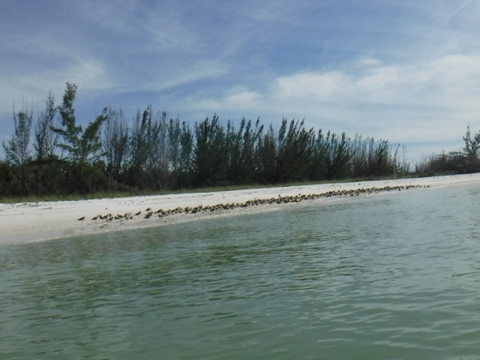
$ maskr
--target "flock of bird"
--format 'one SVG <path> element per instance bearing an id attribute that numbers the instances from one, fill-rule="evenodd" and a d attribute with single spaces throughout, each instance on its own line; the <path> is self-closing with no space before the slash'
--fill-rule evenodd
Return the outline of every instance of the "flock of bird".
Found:
<path id="1" fill-rule="evenodd" d="M 125 220 L 131 220 L 138 218 L 150 219 L 154 216 L 163 217 L 176 214 L 194 214 L 202 212 L 212 212 L 226 210 L 232 210 L 238 208 L 245 208 L 267 204 L 279 204 L 296 203 L 308 200 L 313 200 L 321 198 L 342 197 L 351 196 L 370 195 L 374 193 L 407 190 L 413 188 L 431 187 L 428 185 L 408 185 L 404 186 L 391 186 L 379 187 L 363 188 L 348 190 L 334 190 L 318 194 L 301 194 L 290 196 L 283 196 L 279 195 L 275 198 L 259 199 L 250 200 L 243 203 L 230 203 L 207 206 L 200 205 L 195 207 L 178 207 L 174 209 L 168 210 L 159 209 L 155 211 L 150 207 L 144 210 L 143 214 L 141 210 L 133 214 L 130 212 L 114 215 L 110 213 L 103 215 L 96 215 L 90 220 L 95 221 L 99 220 L 109 222 L 116 220 L 124 221 Z M 85 216 L 76 220 L 81 221 L 85 220 Z"/>

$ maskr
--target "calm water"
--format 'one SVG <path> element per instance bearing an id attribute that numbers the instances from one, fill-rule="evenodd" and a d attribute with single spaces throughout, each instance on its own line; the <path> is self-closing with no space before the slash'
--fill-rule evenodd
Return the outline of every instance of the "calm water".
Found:
<path id="1" fill-rule="evenodd" d="M 238 216 L 145 230 L 5 247 L 0 248 L 0 359 L 480 359 L 480 185 L 442 190 L 413 190 L 396 195 L 360 198 L 328 205 L 293 206 L 271 213 Z"/>

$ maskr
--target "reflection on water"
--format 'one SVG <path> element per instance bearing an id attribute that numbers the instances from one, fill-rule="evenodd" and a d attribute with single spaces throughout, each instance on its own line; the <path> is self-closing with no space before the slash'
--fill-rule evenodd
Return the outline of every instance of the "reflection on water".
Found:
<path id="1" fill-rule="evenodd" d="M 178 225 L 0 248 L 0 359 L 247 359 L 373 359 L 423 359 L 476 358 L 478 354 L 480 296 L 480 228 L 478 224 L 480 186 L 412 192 L 404 194 L 362 198 L 336 204 L 289 207 L 279 212 L 232 217 Z"/>

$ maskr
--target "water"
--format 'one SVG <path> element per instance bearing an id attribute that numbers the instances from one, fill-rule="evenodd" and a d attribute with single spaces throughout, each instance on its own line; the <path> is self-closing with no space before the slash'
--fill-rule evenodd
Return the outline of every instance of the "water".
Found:
<path id="1" fill-rule="evenodd" d="M 144 230 L 4 247 L 0 248 L 0 359 L 409 359 L 480 359 L 480 189 L 479 185 L 438 190 L 412 190 L 401 194 L 359 198 L 327 205 L 289 206 L 275 212 L 224 218 Z"/>

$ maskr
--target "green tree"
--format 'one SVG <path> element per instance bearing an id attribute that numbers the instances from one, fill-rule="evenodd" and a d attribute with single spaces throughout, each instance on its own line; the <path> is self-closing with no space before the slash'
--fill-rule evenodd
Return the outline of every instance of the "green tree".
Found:
<path id="1" fill-rule="evenodd" d="M 265 134 L 261 132 L 258 139 L 256 155 L 257 171 L 257 182 L 271 184 L 276 183 L 277 154 L 278 148 L 276 138 L 276 132 L 271 123 Z"/>
<path id="2" fill-rule="evenodd" d="M 330 149 L 330 144 L 328 140 L 330 132 L 326 138 L 320 128 L 315 139 L 313 147 L 313 152 L 311 160 L 311 165 L 310 175 L 312 180 L 323 180 L 326 178 L 327 168 L 327 159 L 329 155 Z"/>
<path id="3" fill-rule="evenodd" d="M 36 153 L 35 155 L 36 161 L 42 162 L 54 155 L 55 149 L 58 139 L 58 135 L 53 132 L 52 128 L 54 124 L 54 119 L 57 112 L 57 109 L 54 104 L 54 98 L 50 92 L 46 102 L 46 108 L 44 112 L 43 111 L 37 120 L 35 131 L 35 135 L 34 148 Z"/>
<path id="4" fill-rule="evenodd" d="M 149 158 L 149 147 L 148 149 L 149 129 L 152 120 L 151 109 L 149 105 L 142 113 L 138 109 L 132 128 L 129 144 L 129 161 L 127 173 L 127 184 L 137 187 L 148 187 L 148 179 L 149 177 L 146 172 L 146 165 Z"/>
<path id="5" fill-rule="evenodd" d="M 59 135 L 62 140 L 57 146 L 67 153 L 66 160 L 69 166 L 69 176 L 65 179 L 70 192 L 84 192 L 101 190 L 104 185 L 105 179 L 102 175 L 101 164 L 100 160 L 102 155 L 100 151 L 102 147 L 100 139 L 101 126 L 108 118 L 108 112 L 106 107 L 101 114 L 83 130 L 82 126 L 76 123 L 75 111 L 73 104 L 76 97 L 77 85 L 68 83 L 63 98 L 63 103 L 58 108 L 61 118 L 61 128 L 52 127 L 52 130 Z"/>
<path id="6" fill-rule="evenodd" d="M 169 143 L 168 134 L 167 113 L 164 111 L 158 113 L 149 124 L 148 139 L 148 153 L 147 170 L 150 175 L 150 185 L 153 189 L 158 190 L 166 188 L 168 186 L 169 170 Z"/>
<path id="7" fill-rule="evenodd" d="M 181 147 L 180 160 L 180 166 L 179 187 L 191 187 L 193 186 L 194 160 L 193 161 L 194 143 L 193 134 L 190 127 L 186 122 L 182 122 L 182 126 L 180 140 Z"/>
<path id="8" fill-rule="evenodd" d="M 330 141 L 329 148 L 329 154 L 326 158 L 326 167 L 327 171 L 326 175 L 327 179 L 340 179 L 348 177 L 350 173 L 352 156 L 350 146 L 350 140 L 344 132 L 339 139 L 336 134 L 330 134 L 330 131 L 327 135 L 327 141 Z"/>
<path id="9" fill-rule="evenodd" d="M 256 170 L 256 147 L 259 137 L 263 130 L 263 124 L 261 127 L 259 119 L 255 124 L 255 128 L 252 127 L 252 121 L 242 118 L 238 132 L 235 129 L 232 123 L 230 121 L 227 127 L 227 146 L 229 155 L 227 173 L 227 177 L 230 182 L 237 184 L 246 184 L 251 183 L 255 180 Z"/>
<path id="10" fill-rule="evenodd" d="M 63 141 L 57 145 L 62 149 L 67 152 L 67 159 L 73 164 L 83 169 L 87 164 L 94 165 L 99 161 L 101 154 L 99 153 L 102 147 L 100 139 L 100 132 L 102 124 L 108 119 L 108 112 L 106 107 L 101 115 L 97 116 L 95 120 L 88 125 L 84 131 L 81 125 L 76 124 L 75 110 L 73 104 L 76 97 L 77 86 L 74 84 L 67 83 L 67 88 L 63 97 L 63 104 L 57 108 L 61 116 L 61 122 L 62 128 L 52 128 L 55 133 L 59 134 Z"/>
<path id="11" fill-rule="evenodd" d="M 228 162 L 228 154 L 226 144 L 226 138 L 224 129 L 219 123 L 219 117 L 215 114 L 211 121 L 207 117 L 202 123 L 195 123 L 195 132 L 196 146 L 194 152 L 194 164 L 196 175 L 196 186 L 213 186 L 224 182 L 226 178 L 226 170 Z"/>
<path id="12" fill-rule="evenodd" d="M 168 154 L 170 174 L 170 179 L 169 184 L 172 189 L 177 189 L 181 187 L 191 187 L 190 178 L 192 162 L 193 136 L 190 127 L 184 122 L 180 125 L 180 118 L 174 119 L 170 119 L 168 126 Z"/>
<path id="13" fill-rule="evenodd" d="M 59 179 L 62 177 L 61 170 L 61 165 L 55 152 L 55 150 L 59 135 L 52 130 L 57 109 L 54 104 L 54 99 L 53 94 L 49 93 L 46 103 L 45 111 L 37 118 L 37 122 L 35 127 L 34 146 L 35 152 L 33 164 L 35 169 L 35 190 L 38 195 L 48 192 L 51 193 L 58 192 L 60 183 Z"/>
<path id="14" fill-rule="evenodd" d="M 109 108 L 108 118 L 105 123 L 104 132 L 103 131 L 104 137 L 102 142 L 104 153 L 106 159 L 107 173 L 116 181 L 121 181 L 122 172 L 124 171 L 129 149 L 129 128 L 122 110 L 118 111 Z"/>
<path id="15" fill-rule="evenodd" d="M 288 127 L 287 119 L 283 119 L 280 129 L 278 139 L 277 170 L 277 181 L 283 182 L 307 180 L 309 177 L 311 160 L 314 153 L 315 136 L 313 129 L 307 131 L 304 127 L 304 121 L 298 121 L 292 120 Z"/>
<path id="16" fill-rule="evenodd" d="M 73 164 L 83 168 L 86 164 L 95 165 L 100 159 L 100 150 L 102 146 L 100 139 L 100 130 L 103 124 L 108 118 L 108 112 L 107 108 L 103 109 L 102 114 L 100 115 L 83 130 L 81 125 L 77 125 L 73 103 L 76 97 L 77 85 L 73 84 L 67 83 L 67 88 L 63 97 L 63 104 L 58 107 L 62 122 L 62 128 L 51 128 L 63 138 L 63 142 L 57 145 L 68 153 L 67 157 Z"/>
<path id="17" fill-rule="evenodd" d="M 14 173 L 19 181 L 21 186 L 21 192 L 26 195 L 28 193 L 27 182 L 28 173 L 27 170 L 27 165 L 31 159 L 29 147 L 31 128 L 33 117 L 33 110 L 28 108 L 26 105 L 22 105 L 22 110 L 17 113 L 13 110 L 14 129 L 14 133 L 8 143 L 4 141 L 2 143 L 6 156 L 6 163 L 15 169 Z"/>
<path id="18" fill-rule="evenodd" d="M 13 184 L 14 181 L 12 171 L 12 167 L 10 166 L 5 162 L 1 160 L 0 161 L 0 197 L 12 195 L 14 193 Z"/>
<path id="19" fill-rule="evenodd" d="M 461 167 L 463 169 L 459 172 L 465 172 L 469 173 L 476 172 L 480 171 L 480 162 L 479 158 L 480 142 L 480 132 L 476 133 L 472 138 L 469 126 L 468 125 L 466 134 L 463 138 L 465 145 L 463 149 L 464 153 L 464 162 Z"/>

